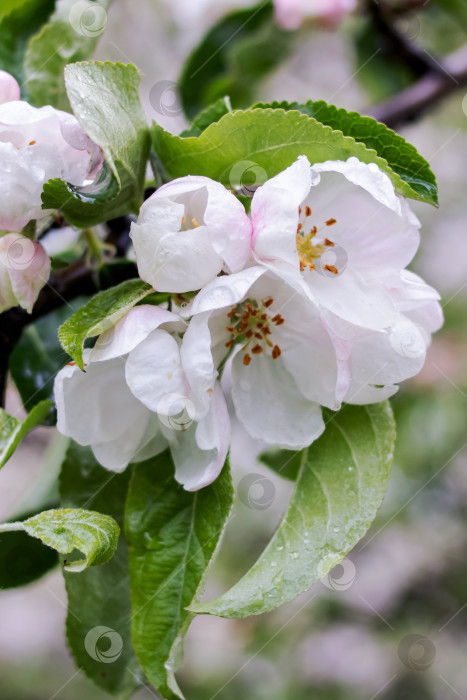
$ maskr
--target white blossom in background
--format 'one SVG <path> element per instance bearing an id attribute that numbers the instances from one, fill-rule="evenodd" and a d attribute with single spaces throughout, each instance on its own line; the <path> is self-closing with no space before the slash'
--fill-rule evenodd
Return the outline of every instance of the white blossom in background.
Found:
<path id="1" fill-rule="evenodd" d="M 170 447 L 176 469 L 175 477 L 188 490 L 196 490 L 214 481 L 223 467 L 230 442 L 230 423 L 227 409 L 209 349 L 209 338 L 187 330 L 181 340 L 180 336 L 186 325 L 174 314 L 157 306 L 143 305 L 134 308 L 114 327 L 101 336 L 92 351 L 86 350 L 86 371 L 82 372 L 73 362 L 61 370 L 55 379 L 55 395 L 58 417 L 57 426 L 60 432 L 82 445 L 90 445 L 98 461 L 108 469 L 121 472 L 130 462 L 146 460 Z"/>
<path id="2" fill-rule="evenodd" d="M 251 224 L 242 205 L 232 193 L 219 183 L 202 176 L 187 176 L 173 181 L 161 187 L 143 203 L 137 222 L 132 224 L 130 233 L 134 246 L 140 277 L 154 287 L 158 291 L 180 293 L 198 290 L 217 276 L 221 271 L 236 272 L 242 269 L 250 256 Z"/>
<path id="3" fill-rule="evenodd" d="M 337 410 L 348 386 L 342 383 L 340 362 L 329 334 L 319 315 L 319 309 L 263 267 L 251 267 L 233 275 L 220 277 L 205 287 L 183 311 L 185 316 L 192 316 L 189 329 L 198 335 L 211 338 L 210 348 L 215 365 L 219 366 L 230 352 L 233 356 L 231 367 L 232 397 L 237 417 L 250 435 L 267 443 L 291 449 L 300 449 L 310 444 L 325 430 L 320 405 Z"/>
<path id="4" fill-rule="evenodd" d="M 307 20 L 315 20 L 326 26 L 332 27 L 339 23 L 345 16 L 356 8 L 356 0 L 273 0 L 275 9 L 275 14 L 278 25 L 285 29 L 290 30 L 298 29 L 303 22 Z"/>
<path id="5" fill-rule="evenodd" d="M 47 283 L 50 273 L 50 259 L 41 244 L 17 233 L 10 233 L 0 237 L 0 312 L 19 305 L 30 313 L 41 289 Z"/>
<path id="6" fill-rule="evenodd" d="M 442 325 L 442 315 L 437 292 L 405 269 L 416 253 L 419 243 L 419 223 L 406 200 L 396 194 L 389 177 L 373 164 L 367 165 L 352 157 L 347 162 L 333 161 L 311 165 L 303 155 L 293 165 L 267 182 L 255 192 L 251 207 L 253 226 L 253 253 L 255 260 L 280 276 L 302 296 L 318 306 L 322 318 L 332 334 L 339 358 L 347 357 L 349 386 L 345 401 L 357 403 L 368 403 L 382 400 L 397 390 L 397 383 L 418 373 L 423 364 L 432 333 Z"/>
<path id="7" fill-rule="evenodd" d="M 2 166 L 0 173 L 0 229 L 7 231 L 21 231 L 31 220 L 44 218 L 48 213 L 41 208 L 41 197 L 43 186 L 49 179 L 56 177 L 74 185 L 81 185 L 94 178 L 102 165 L 103 159 L 101 151 L 86 135 L 74 116 L 48 106 L 35 108 L 23 101 L 18 100 L 19 88 L 13 84 L 13 78 L 2 75 L 0 79 L 0 126 L 0 159 Z"/>

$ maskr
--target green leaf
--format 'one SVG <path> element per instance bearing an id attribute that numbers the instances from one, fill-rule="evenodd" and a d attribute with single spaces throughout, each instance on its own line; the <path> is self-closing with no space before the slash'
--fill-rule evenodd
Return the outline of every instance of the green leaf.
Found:
<path id="1" fill-rule="evenodd" d="M 19 1 L 9 0 L 5 5 L 3 0 L 0 11 L 0 68 L 12 74 L 21 85 L 22 97 L 27 97 L 27 90 L 24 85 L 23 61 L 29 38 L 35 34 L 48 19 L 54 8 L 55 0 L 23 0 Z"/>
<path id="2" fill-rule="evenodd" d="M 30 101 L 37 106 L 50 105 L 58 109 L 70 111 L 70 104 L 66 93 L 64 79 L 64 70 L 67 64 L 85 60 L 91 56 L 105 27 L 107 16 L 107 10 L 113 0 L 62 0 L 57 0 L 56 9 L 47 24 L 42 27 L 41 31 L 30 39 L 25 55 L 24 66 L 25 77 Z"/>
<path id="3" fill-rule="evenodd" d="M 226 96 L 221 98 L 201 112 L 193 121 L 190 128 L 180 133 L 180 136 L 184 138 L 195 136 L 199 136 L 209 125 L 218 121 L 227 114 L 232 111 L 229 97 Z"/>
<path id="4" fill-rule="evenodd" d="M 327 411 L 327 427 L 322 436 L 302 453 L 301 466 L 289 505 L 271 541 L 249 572 L 229 591 L 214 601 L 191 604 L 188 609 L 197 613 L 207 613 L 229 618 L 237 618 L 269 611 L 292 599 L 323 577 L 351 550 L 367 531 L 383 498 L 389 476 L 395 437 L 394 423 L 389 404 L 385 402 L 367 406 L 347 406 L 334 415 Z"/>
<path id="5" fill-rule="evenodd" d="M 83 346 L 86 339 L 100 334 L 114 326 L 125 314 L 141 300 L 154 291 L 149 285 L 138 279 L 133 279 L 98 294 L 94 297 L 84 306 L 76 312 L 59 328 L 58 335 L 61 343 L 66 352 L 70 355 L 80 368 L 84 370 L 83 359 Z"/>
<path id="6" fill-rule="evenodd" d="M 211 28 L 185 64 L 179 84 L 183 107 L 188 117 L 194 117 L 197 113 L 222 96 L 229 95 L 235 107 L 247 107 L 254 97 L 258 82 L 263 78 L 287 56 L 294 40 L 292 34 L 279 28 L 274 19 L 272 2 L 263 2 L 251 8 L 234 11 L 223 18 Z"/>
<path id="7" fill-rule="evenodd" d="M 140 74 L 134 66 L 117 63 L 88 61 L 69 65 L 65 68 L 65 81 L 68 97 L 74 113 L 84 130 L 92 140 L 100 146 L 107 161 L 98 181 L 90 187 L 79 188 L 68 185 L 58 178 L 49 181 L 44 187 L 42 197 L 43 209 L 60 209 L 69 223 L 84 228 L 118 217 L 131 211 L 136 213 L 142 203 L 145 173 L 150 147 L 147 123 L 138 94 Z"/>
<path id="8" fill-rule="evenodd" d="M 31 537 L 24 531 L 0 532 L 0 589 L 7 589 L 22 586 L 38 579 L 58 565 L 59 561 L 57 552 L 46 546 L 39 540 Z M 35 514 L 30 512 L 20 515 L 15 520 L 23 521 Z"/>
<path id="9" fill-rule="evenodd" d="M 69 360 L 67 353 L 62 349 L 57 334 L 58 328 L 70 315 L 70 305 L 76 310 L 88 301 L 88 297 L 79 297 L 71 302 L 57 310 L 50 313 L 24 329 L 20 339 L 14 349 L 9 361 L 9 370 L 21 397 L 24 406 L 27 411 L 34 401 L 49 399 L 53 398 L 53 381 L 57 373 Z M 54 424 L 56 418 L 52 415 L 47 424 Z"/>
<path id="10" fill-rule="evenodd" d="M 157 125 L 152 128 L 153 145 L 163 166 L 173 178 L 189 174 L 208 176 L 231 187 L 233 175 L 243 168 L 259 167 L 264 175 L 264 179 L 272 177 L 290 165 L 301 155 L 306 155 L 312 164 L 329 160 L 345 160 L 353 156 L 366 163 L 376 163 L 391 179 L 397 191 L 404 196 L 436 204 L 436 185 L 422 177 L 420 172 L 409 181 L 405 179 L 389 165 L 387 161 L 363 143 L 310 117 L 295 110 L 289 111 L 268 108 L 234 112 L 226 115 L 203 131 L 199 137 L 182 138 L 170 134 Z M 401 159 L 400 163 L 408 168 L 410 164 Z"/>
<path id="11" fill-rule="evenodd" d="M 112 517 L 96 512 L 78 509 L 59 509 L 45 511 L 23 522 L 22 526 L 29 535 L 38 538 L 48 546 L 63 554 L 70 554 L 76 550 L 84 554 L 84 558 L 75 559 L 64 562 L 64 567 L 67 571 L 75 573 L 83 571 L 90 566 L 103 564 L 110 560 L 114 553 L 118 543 L 120 528 Z"/>
<path id="12" fill-rule="evenodd" d="M 53 402 L 49 400 L 44 400 L 39 403 L 33 408 L 24 421 L 21 421 L 7 413 L 4 409 L 0 408 L 0 468 L 3 467 L 13 454 L 22 440 L 31 430 L 45 422 L 48 417 L 53 406 Z"/>
<path id="13" fill-rule="evenodd" d="M 370 117 L 363 116 L 356 112 L 349 112 L 342 108 L 338 108 L 323 101 L 310 101 L 304 104 L 282 102 L 265 105 L 259 104 L 254 107 L 296 110 L 330 127 L 334 130 L 338 130 L 374 151 L 380 158 L 384 159 L 393 172 L 397 174 L 417 195 L 415 198 L 434 204 L 438 203 L 436 179 L 427 161 L 417 152 L 416 148 L 399 135 L 381 123 Z"/>
<path id="14" fill-rule="evenodd" d="M 104 567 L 90 567 L 78 577 L 64 572 L 68 601 L 68 612 L 66 624 L 67 642 L 78 667 L 98 685 L 110 693 L 128 697 L 141 682 L 141 672 L 132 647 L 130 622 L 131 618 L 130 583 L 128 564 L 128 549 L 125 539 L 121 536 L 114 556 Z M 131 469 L 119 474 L 111 474 L 97 463 L 90 449 L 71 442 L 62 469 L 60 480 L 60 493 L 63 507 L 90 508 L 114 518 L 119 525 L 123 528 L 124 509 Z M 114 652 L 105 657 L 106 645 L 114 642 Z M 111 636 L 107 636 L 103 628 L 110 630 Z"/>
<path id="15" fill-rule="evenodd" d="M 194 493 L 185 491 L 174 479 L 174 466 L 169 452 L 161 455 L 135 467 L 127 502 L 125 528 L 130 550 L 130 570 L 133 614 L 132 631 L 134 648 L 145 673 L 150 681 L 166 700 L 181 696 L 173 675 L 184 636 L 193 617 L 185 608 L 197 597 L 208 566 L 213 558 L 232 506 L 233 492 L 228 464 L 214 483 Z"/>

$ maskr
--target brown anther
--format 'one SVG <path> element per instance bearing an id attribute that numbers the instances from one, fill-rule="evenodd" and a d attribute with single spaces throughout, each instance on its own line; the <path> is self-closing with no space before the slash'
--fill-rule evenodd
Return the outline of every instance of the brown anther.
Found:
<path id="1" fill-rule="evenodd" d="M 68 365 L 69 366 L 75 366 L 76 364 L 76 362 L 72 361 L 73 362 L 69 362 Z"/>
<path id="2" fill-rule="evenodd" d="M 267 320 L 268 317 L 267 314 L 261 314 L 260 317 L 263 320 Z"/>
<path id="3" fill-rule="evenodd" d="M 310 234 L 314 235 L 312 236 L 316 235 L 317 231 L 317 227 L 315 226 L 313 226 L 310 231 Z"/>
<path id="4" fill-rule="evenodd" d="M 285 319 L 281 318 L 279 320 L 275 322 L 275 325 L 278 326 L 282 325 L 285 321 Z"/>
<path id="5" fill-rule="evenodd" d="M 271 306 L 273 304 L 274 300 L 273 298 L 270 298 L 264 302 L 264 306 L 267 307 Z"/>
<path id="6" fill-rule="evenodd" d="M 246 366 L 248 366 L 250 364 L 251 360 L 251 357 L 247 352 L 244 356 L 243 360 L 243 364 Z"/>
<path id="7" fill-rule="evenodd" d="M 273 348 L 272 353 L 272 357 L 273 359 L 277 359 L 281 354 L 281 348 L 280 350 L 279 346 L 275 345 Z"/>
<path id="8" fill-rule="evenodd" d="M 253 332 L 250 328 L 247 332 L 246 330 L 245 337 L 249 339 L 250 338 L 253 336 Z"/>
<path id="9" fill-rule="evenodd" d="M 228 313 L 227 312 L 227 317 L 231 318 L 237 315 L 236 309 L 233 309 L 233 310 Z"/>
<path id="10" fill-rule="evenodd" d="M 262 330 L 262 332 L 264 336 L 272 334 L 271 333 L 271 329 L 270 331 L 269 327 L 264 327 Z"/>
<path id="11" fill-rule="evenodd" d="M 260 340 L 264 339 L 263 338 L 262 334 L 260 332 L 256 332 L 254 335 L 254 337 Z"/>
<path id="12" fill-rule="evenodd" d="M 308 266 L 309 270 L 312 271 L 316 269 L 315 266 L 315 264 L 311 263 Z"/>
<path id="13" fill-rule="evenodd" d="M 299 223 L 297 229 L 297 233 L 300 233 L 303 227 L 302 223 Z"/>
<path id="14" fill-rule="evenodd" d="M 33 140 L 29 142 L 30 147 L 31 146 L 36 144 L 36 140 Z"/>
<path id="15" fill-rule="evenodd" d="M 257 344 L 251 350 L 252 353 L 255 354 L 259 354 L 263 352 L 263 349 L 261 345 Z"/>
<path id="16" fill-rule="evenodd" d="M 235 339 L 231 339 L 225 343 L 225 347 L 229 348 L 233 346 L 235 342 Z"/>
<path id="17" fill-rule="evenodd" d="M 231 333 L 235 333 L 235 328 L 232 326 L 228 326 L 230 327 L 226 327 L 226 330 Z"/>
<path id="18" fill-rule="evenodd" d="M 308 206 L 306 206 L 305 209 L 305 216 L 307 217 L 311 216 L 312 212 L 311 208 Z"/>
<path id="19" fill-rule="evenodd" d="M 299 206 L 299 215 L 301 215 L 302 211 L 301 206 Z"/>
<path id="20" fill-rule="evenodd" d="M 275 322 L 281 319 L 281 315 L 280 314 L 276 314 L 273 318 L 272 316 L 272 322 Z"/>
<path id="21" fill-rule="evenodd" d="M 324 243 L 325 246 L 333 247 L 335 246 L 334 242 L 333 242 L 327 238 L 325 238 Z"/>
<path id="22" fill-rule="evenodd" d="M 304 264 L 301 260 L 300 262 L 300 271 L 303 271 L 304 269 Z"/>
<path id="23" fill-rule="evenodd" d="M 335 266 L 331 265 L 324 265 L 324 269 L 336 275 L 338 274 L 338 270 Z"/>
<path id="24" fill-rule="evenodd" d="M 334 218 L 330 218 L 325 222 L 326 226 L 331 226 L 337 223 L 337 220 Z"/>

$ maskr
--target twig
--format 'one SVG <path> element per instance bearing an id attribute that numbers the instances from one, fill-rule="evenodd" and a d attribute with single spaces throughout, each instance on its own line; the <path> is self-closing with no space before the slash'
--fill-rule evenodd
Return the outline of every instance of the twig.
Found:
<path id="1" fill-rule="evenodd" d="M 391 128 L 397 128 L 418 118 L 437 105 L 442 100 L 459 89 L 467 85 L 467 46 L 459 50 L 445 58 L 442 64 L 443 70 L 427 74 L 414 84 L 383 103 L 369 110 L 368 113 L 376 119 L 384 123 Z"/>

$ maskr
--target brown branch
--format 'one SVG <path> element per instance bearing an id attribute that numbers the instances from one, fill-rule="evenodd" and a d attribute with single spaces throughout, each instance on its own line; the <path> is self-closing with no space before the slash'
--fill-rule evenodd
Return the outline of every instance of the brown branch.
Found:
<path id="1" fill-rule="evenodd" d="M 442 70 L 428 73 L 415 83 L 400 93 L 368 111 L 369 115 L 382 122 L 391 128 L 398 128 L 419 118 L 429 110 L 436 106 L 444 99 L 453 93 L 467 85 L 467 46 L 444 58 L 442 65 Z"/>

